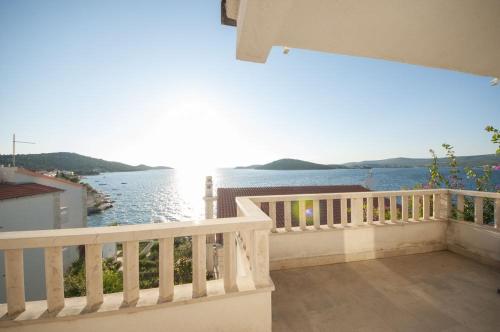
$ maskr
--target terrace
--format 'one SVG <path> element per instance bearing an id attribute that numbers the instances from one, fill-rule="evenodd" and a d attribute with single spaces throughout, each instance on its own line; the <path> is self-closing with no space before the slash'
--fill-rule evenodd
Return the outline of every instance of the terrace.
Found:
<path id="1" fill-rule="evenodd" d="M 133 331 L 186 330 L 190 331 L 353 330 L 496 330 L 499 324 L 500 298 L 497 291 L 500 273 L 500 193 L 442 189 L 374 192 L 302 193 L 235 197 L 237 216 L 215 218 L 211 182 L 207 182 L 206 219 L 162 224 L 17 232 L 0 232 L 0 247 L 5 259 L 7 303 L 0 305 L 0 328 L 15 331 L 93 331 L 108 330 Z M 273 46 L 285 46 L 383 59 L 462 71 L 479 75 L 500 76 L 499 5 L 498 1 L 433 1 L 361 1 L 334 1 L 314 0 L 264 1 L 222 0 L 222 21 L 237 28 L 237 58 L 248 61 L 265 62 Z M 73 298 L 64 298 L 62 249 L 68 246 L 85 246 L 86 296 Z M 23 250 L 42 248 L 45 253 L 46 300 L 25 302 Z M 123 247 L 123 293 L 105 294 L 103 290 L 102 246 L 107 243 L 121 243 Z M 139 289 L 139 242 L 148 240 L 159 241 L 159 288 Z M 174 285 L 174 239 L 178 237 L 190 237 L 192 242 L 192 284 Z M 222 238 L 219 279 L 207 280 L 207 251 L 215 235 Z M 464 221 L 466 202 L 473 202 L 474 221 Z M 494 205 L 493 220 L 485 220 L 484 207 Z"/>
<path id="2" fill-rule="evenodd" d="M 430 328 L 441 330 L 456 328 L 491 330 L 498 325 L 499 298 L 497 294 L 500 260 L 500 193 L 437 189 L 429 190 L 305 194 L 244 197 L 236 197 L 237 217 L 208 219 L 200 221 L 128 226 L 0 233 L 0 246 L 6 261 L 7 303 L 0 306 L 1 327 L 21 331 L 97 330 L 119 326 L 122 331 L 133 331 L 139 327 L 157 330 L 167 325 L 173 329 L 232 331 L 237 330 L 323 330 L 334 324 L 341 330 L 369 328 L 390 329 Z M 86 297 L 64 299 L 61 250 L 63 246 L 84 245 L 86 252 Z M 30 248 L 44 248 L 47 301 L 25 302 L 22 252 Z M 104 243 L 118 242 L 123 244 L 123 293 L 103 294 L 101 248 Z M 157 239 L 160 244 L 160 288 L 140 290 L 138 265 L 139 241 Z M 173 285 L 173 238 L 192 236 L 193 252 L 193 284 Z M 207 241 L 213 234 L 221 234 L 223 239 L 221 278 L 206 281 Z M 460 221 L 466 199 L 475 200 L 475 222 Z M 485 225 L 482 206 L 488 199 L 495 202 L 495 221 Z M 212 213 L 211 182 L 207 182 L 207 213 Z M 298 226 L 292 226 L 293 205 L 298 205 Z M 278 214 L 283 216 L 283 225 L 279 221 Z"/>

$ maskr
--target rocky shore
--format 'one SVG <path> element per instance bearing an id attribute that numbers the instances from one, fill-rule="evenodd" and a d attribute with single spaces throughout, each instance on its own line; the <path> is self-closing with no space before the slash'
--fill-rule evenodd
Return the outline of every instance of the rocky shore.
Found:
<path id="1" fill-rule="evenodd" d="M 96 214 L 113 207 L 114 200 L 113 202 L 109 196 L 102 193 L 94 189 L 94 188 L 87 184 L 86 186 L 87 190 L 87 199 L 86 203 L 87 211 L 87 215 Z"/>

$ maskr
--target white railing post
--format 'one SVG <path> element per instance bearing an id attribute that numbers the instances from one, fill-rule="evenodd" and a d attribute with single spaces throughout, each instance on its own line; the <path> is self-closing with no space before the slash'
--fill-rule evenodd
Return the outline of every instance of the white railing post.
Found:
<path id="1" fill-rule="evenodd" d="M 86 244 L 85 247 L 85 262 L 86 284 L 86 292 L 87 308 L 92 309 L 103 302 L 103 283 L 102 260 L 102 244 Z"/>
<path id="2" fill-rule="evenodd" d="M 269 230 L 259 230 L 257 231 L 253 231 L 254 235 L 253 239 L 254 243 L 253 258 L 254 265 L 252 271 L 254 283 L 257 288 L 269 286 L 270 279 L 269 272 Z"/>
<path id="3" fill-rule="evenodd" d="M 385 221 L 385 197 L 378 197 L 378 213 L 379 217 L 378 222 L 380 223 L 384 223 Z"/>
<path id="4" fill-rule="evenodd" d="M 205 185 L 205 198 L 204 196 L 205 204 L 205 218 L 208 219 L 213 219 L 214 217 L 213 204 L 213 187 L 212 176 L 206 176 Z"/>
<path id="5" fill-rule="evenodd" d="M 193 298 L 201 297 L 206 295 L 206 242 L 206 235 L 193 235 L 192 238 L 192 276 Z"/>
<path id="6" fill-rule="evenodd" d="M 416 194 L 413 194 L 412 209 L 412 217 L 413 221 L 418 221 L 420 218 L 420 196 Z"/>
<path id="7" fill-rule="evenodd" d="M 457 195 L 457 220 L 459 221 L 463 221 L 464 219 L 465 204 L 465 200 L 464 195 L 458 194 Z"/>
<path id="8" fill-rule="evenodd" d="M 25 299 L 24 276 L 24 272 L 23 249 L 10 249 L 4 251 L 6 287 L 7 309 L 9 316 L 12 316 L 22 312 L 25 310 Z"/>
<path id="9" fill-rule="evenodd" d="M 481 197 L 474 197 L 474 222 L 477 224 L 483 224 L 483 203 L 484 199 Z"/>
<path id="10" fill-rule="evenodd" d="M 329 199 L 326 201 L 327 209 L 327 226 L 330 227 L 334 227 L 334 223 L 333 208 L 333 200 Z"/>
<path id="11" fill-rule="evenodd" d="M 408 222 L 409 218 L 409 196 L 405 195 L 404 194 L 401 198 L 401 212 L 402 210 L 401 217 L 401 221 L 404 222 Z"/>
<path id="12" fill-rule="evenodd" d="M 49 247 L 44 249 L 45 271 L 45 278 L 47 297 L 47 312 L 56 312 L 64 307 L 64 289 L 63 264 L 62 247 Z"/>
<path id="13" fill-rule="evenodd" d="M 442 214 L 441 203 L 441 194 L 433 194 L 433 219 L 438 220 L 436 219 L 440 219 Z"/>
<path id="14" fill-rule="evenodd" d="M 174 294 L 174 237 L 159 239 L 159 298 L 160 302 L 172 301 Z"/>
<path id="15" fill-rule="evenodd" d="M 292 229 L 292 220 L 291 201 L 285 201 L 284 204 L 284 220 L 285 230 L 287 231 L 291 231 Z"/>
<path id="16" fill-rule="evenodd" d="M 425 194 L 421 197 L 423 197 L 423 220 L 428 221 L 430 218 L 430 196 L 426 194 Z"/>
<path id="17" fill-rule="evenodd" d="M 123 300 L 124 304 L 128 305 L 133 304 L 137 302 L 139 298 L 139 241 L 127 241 L 122 244 L 123 248 Z"/>
<path id="18" fill-rule="evenodd" d="M 373 197 L 367 197 L 366 199 L 367 203 L 366 208 L 366 215 L 367 223 L 369 224 L 373 223 Z"/>
<path id="19" fill-rule="evenodd" d="M 351 201 L 351 221 L 352 225 L 362 225 L 363 223 L 363 199 L 361 198 L 352 198 Z"/>
<path id="20" fill-rule="evenodd" d="M 346 226 L 348 222 L 348 211 L 347 198 L 341 198 L 341 224 L 342 226 Z"/>
<path id="21" fill-rule="evenodd" d="M 224 288 L 226 293 L 233 292 L 237 290 L 237 282 L 236 284 L 237 276 L 237 270 L 235 233 L 231 232 L 223 233 L 224 249 L 224 272 L 223 270 Z"/>
<path id="22" fill-rule="evenodd" d="M 395 223 L 397 220 L 397 207 L 396 196 L 390 196 L 390 219 L 392 223 Z"/>
<path id="23" fill-rule="evenodd" d="M 299 203 L 299 221 L 300 229 L 302 230 L 306 230 L 307 221 L 306 208 L 306 201 L 304 200 L 300 200 Z"/>
<path id="24" fill-rule="evenodd" d="M 320 229 L 320 201 L 318 200 L 314 200 L 313 203 L 313 214 L 314 228 L 316 229 Z"/>
<path id="25" fill-rule="evenodd" d="M 272 227 L 271 231 L 274 232 L 276 232 L 277 223 L 276 216 L 276 202 L 269 202 L 269 215 L 272 220 Z"/>
<path id="26" fill-rule="evenodd" d="M 439 194 L 440 198 L 441 198 L 439 206 L 440 210 L 440 215 L 441 219 L 446 220 L 450 219 L 452 216 L 452 209 L 451 194 L 448 192 L 444 192 Z"/>

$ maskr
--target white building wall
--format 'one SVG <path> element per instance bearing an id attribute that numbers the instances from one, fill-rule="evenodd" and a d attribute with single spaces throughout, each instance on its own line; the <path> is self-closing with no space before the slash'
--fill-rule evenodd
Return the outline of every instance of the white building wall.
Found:
<path id="1" fill-rule="evenodd" d="M 4 232 L 11 231 L 39 230 L 46 229 L 53 229 L 58 218 L 59 208 L 57 204 L 57 197 L 59 193 L 46 194 L 5 200 L 0 201 L 0 230 Z M 39 300 L 45 298 L 45 287 L 44 260 L 43 249 L 29 249 L 24 251 L 24 261 L 25 287 L 27 300 Z M 0 302 L 4 303 L 6 298 L 5 287 L 5 272 L 3 251 L 0 251 Z"/>
<path id="2" fill-rule="evenodd" d="M 87 227 L 87 216 L 85 203 L 86 201 L 86 191 L 84 187 L 66 183 L 52 179 L 52 178 L 32 176 L 25 174 L 14 172 L 13 176 L 11 175 L 12 180 L 8 182 L 21 183 L 34 183 L 54 187 L 65 191 L 61 194 L 61 207 L 67 207 L 67 223 L 60 225 L 64 228 L 70 228 Z"/>

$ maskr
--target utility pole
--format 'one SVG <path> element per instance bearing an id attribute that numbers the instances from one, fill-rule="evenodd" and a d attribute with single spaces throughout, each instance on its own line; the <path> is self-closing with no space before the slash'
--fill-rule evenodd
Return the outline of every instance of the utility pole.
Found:
<path id="1" fill-rule="evenodd" d="M 16 153 L 15 146 L 16 148 L 16 143 L 29 144 L 35 144 L 34 142 L 18 141 L 16 139 L 15 133 L 13 134 L 12 143 L 12 157 L 13 167 L 15 167 L 16 163 L 15 157 Z"/>

